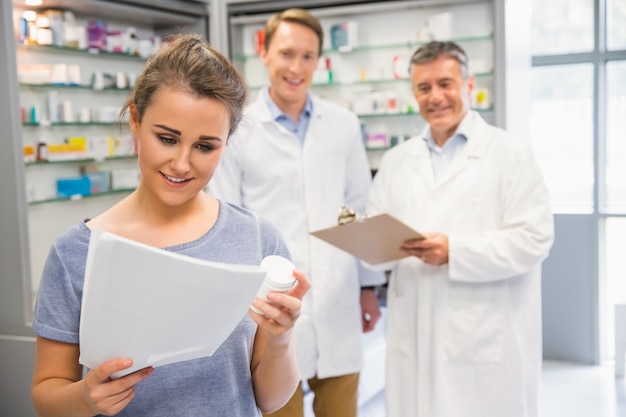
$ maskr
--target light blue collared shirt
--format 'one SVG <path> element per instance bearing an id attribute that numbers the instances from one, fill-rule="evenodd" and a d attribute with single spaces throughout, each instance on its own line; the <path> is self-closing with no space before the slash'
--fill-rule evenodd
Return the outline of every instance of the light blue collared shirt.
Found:
<path id="1" fill-rule="evenodd" d="M 474 120 L 473 112 L 469 111 L 459 125 L 455 133 L 444 143 L 443 147 L 438 146 L 433 139 L 430 127 L 423 138 L 429 148 L 435 180 L 441 178 L 459 152 L 466 144 L 468 140 L 469 132 Z"/>
<path id="2" fill-rule="evenodd" d="M 307 93 L 307 98 L 305 106 L 299 117 L 299 121 L 295 122 L 292 117 L 283 112 L 275 103 L 272 99 L 269 93 L 269 88 L 265 88 L 261 92 L 270 112 L 270 114 L 273 119 L 298 137 L 301 143 L 303 143 L 305 138 L 309 123 L 313 107 L 312 99 L 309 93 Z"/>

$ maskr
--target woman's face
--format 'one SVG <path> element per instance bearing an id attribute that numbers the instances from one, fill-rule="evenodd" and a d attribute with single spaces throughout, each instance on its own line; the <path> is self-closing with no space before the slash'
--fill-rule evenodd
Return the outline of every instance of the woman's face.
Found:
<path id="1" fill-rule="evenodd" d="M 180 206 L 192 199 L 208 184 L 219 162 L 223 148 L 226 144 L 230 127 L 230 115 L 226 106 L 214 99 L 202 98 L 171 88 L 165 88 L 156 93 L 151 103 L 146 109 L 140 123 L 136 108 L 130 107 L 130 126 L 136 140 L 139 166 L 142 174 L 141 186 L 146 188 L 160 201 L 169 206 Z"/>

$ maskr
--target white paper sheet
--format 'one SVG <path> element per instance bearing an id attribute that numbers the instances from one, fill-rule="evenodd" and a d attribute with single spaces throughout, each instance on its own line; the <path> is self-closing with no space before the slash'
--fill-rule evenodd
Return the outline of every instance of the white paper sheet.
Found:
<path id="1" fill-rule="evenodd" d="M 260 266 L 227 264 L 205 261 L 145 245 L 101 230 L 92 230 L 87 259 L 80 325 L 80 363 L 92 369 L 109 359 L 125 357 L 133 358 L 133 367 L 113 375 L 119 377 L 147 366 L 157 366 L 212 355 L 243 318 L 263 281 L 265 273 Z"/>

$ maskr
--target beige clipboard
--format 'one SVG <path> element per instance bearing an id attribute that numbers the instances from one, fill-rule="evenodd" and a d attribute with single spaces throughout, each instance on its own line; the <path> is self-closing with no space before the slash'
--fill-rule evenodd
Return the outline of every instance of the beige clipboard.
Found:
<path id="1" fill-rule="evenodd" d="M 348 223 L 312 232 L 311 234 L 339 248 L 372 265 L 397 260 L 408 256 L 399 249 L 404 241 L 424 238 L 424 236 L 389 214 L 382 214 L 362 219 L 357 219 Z"/>

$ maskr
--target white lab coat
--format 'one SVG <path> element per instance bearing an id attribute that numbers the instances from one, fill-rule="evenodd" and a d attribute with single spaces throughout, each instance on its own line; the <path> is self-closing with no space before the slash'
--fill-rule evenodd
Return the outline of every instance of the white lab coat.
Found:
<path id="1" fill-rule="evenodd" d="M 387 417 L 537 417 L 541 361 L 541 262 L 547 255 L 553 241 L 553 222 L 547 190 L 528 143 L 486 123 L 477 113 L 470 112 L 467 117 L 474 118 L 466 144 L 439 180 L 435 181 L 428 147 L 421 135 L 397 146 L 384 155 L 373 183 L 368 206 L 368 214 L 389 212 L 420 232 L 441 232 L 449 237 L 449 264 L 441 266 L 429 266 L 413 256 L 385 266 L 392 269 L 388 294 L 388 349 L 386 397 Z"/>
<path id="2" fill-rule="evenodd" d="M 302 378 L 318 377 L 323 378 L 359 372 L 362 366 L 362 332 L 360 302 L 360 286 L 382 284 L 385 278 L 383 274 L 366 269 L 352 256 L 310 235 L 312 231 L 336 225 L 340 206 L 346 204 L 360 212 L 364 212 L 371 180 L 371 175 L 357 117 L 345 109 L 313 96 L 313 110 L 304 143 L 281 125 L 272 119 L 262 93 L 246 110 L 244 118 L 235 134 L 229 140 L 219 167 L 209 185 L 209 190 L 217 197 L 253 210 L 273 220 L 282 230 L 296 267 L 306 273 L 311 280 L 312 286 L 302 303 L 302 313 L 295 327 L 296 351 Z"/>

